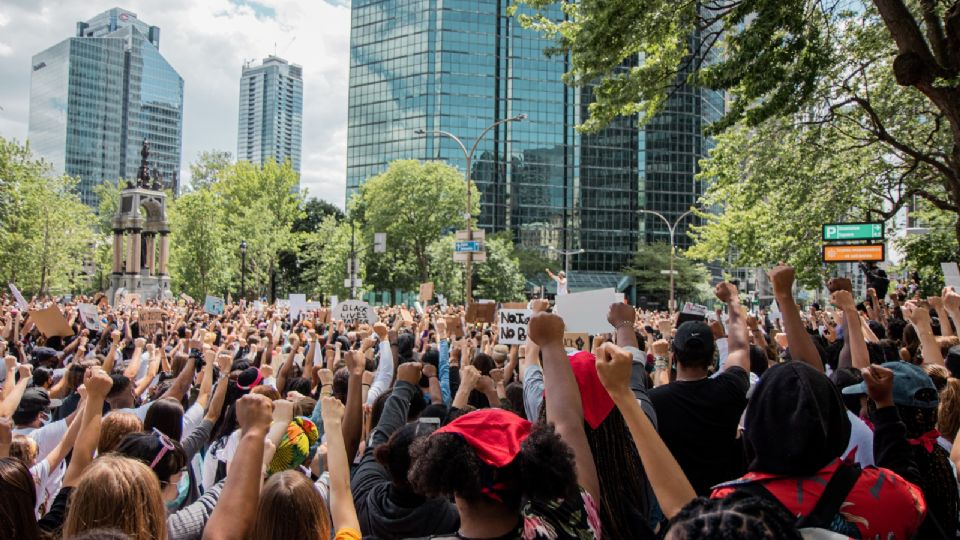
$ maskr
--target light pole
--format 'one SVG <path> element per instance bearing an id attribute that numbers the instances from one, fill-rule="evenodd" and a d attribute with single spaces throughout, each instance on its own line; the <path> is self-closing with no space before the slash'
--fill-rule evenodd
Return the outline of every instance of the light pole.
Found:
<path id="1" fill-rule="evenodd" d="M 242 259 L 241 266 L 241 297 L 245 299 L 245 260 L 247 249 L 247 243 L 243 239 L 240 244 L 241 258 Z"/>
<path id="2" fill-rule="evenodd" d="M 682 214 L 671 224 L 669 220 L 662 214 L 656 211 L 640 209 L 636 212 L 651 214 L 660 218 L 666 225 L 669 231 L 670 237 L 670 268 L 669 272 L 670 278 L 670 294 L 668 308 L 670 312 L 676 311 L 675 292 L 675 276 L 676 272 L 674 268 L 675 252 L 676 248 L 675 239 L 675 235 L 676 229 L 680 222 L 687 216 L 693 213 L 693 209 L 687 211 Z"/>
<path id="3" fill-rule="evenodd" d="M 556 252 L 560 255 L 564 256 L 564 272 L 568 280 L 570 273 L 570 256 L 584 253 L 586 251 L 583 249 L 576 249 L 564 250 L 558 249 L 552 246 L 548 246 L 548 250 Z"/>
<path id="4" fill-rule="evenodd" d="M 467 241 L 471 241 L 473 236 L 472 219 L 472 205 L 471 172 L 473 156 L 480 142 L 489 131 L 500 125 L 515 121 L 522 121 L 527 118 L 527 114 L 519 114 L 512 117 L 499 120 L 485 128 L 476 139 L 469 152 L 460 138 L 449 132 L 441 130 L 435 130 L 428 132 L 423 129 L 418 129 L 413 132 L 418 135 L 441 135 L 453 139 L 464 153 L 465 158 L 466 210 L 465 214 L 466 222 Z M 465 270 L 465 295 L 467 304 L 472 300 L 472 265 L 473 253 L 468 251 Z"/>

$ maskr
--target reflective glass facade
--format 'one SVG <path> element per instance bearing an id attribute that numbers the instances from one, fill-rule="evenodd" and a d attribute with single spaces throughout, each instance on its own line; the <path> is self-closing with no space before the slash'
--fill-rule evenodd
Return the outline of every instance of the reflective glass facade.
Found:
<path id="1" fill-rule="evenodd" d="M 52 163 L 57 172 L 79 177 L 81 198 L 90 205 L 97 204 L 92 189 L 103 180 L 134 179 L 140 164 L 140 149 L 144 138 L 151 142 L 150 165 L 161 173 L 166 187 L 177 190 L 180 166 L 183 100 L 183 80 L 159 53 L 159 30 L 137 19 L 135 13 L 115 8 L 77 25 L 77 36 L 65 40 L 34 56 L 32 62 L 29 140 L 33 150 Z"/>
<path id="2" fill-rule="evenodd" d="M 258 164 L 270 159 L 281 163 L 289 159 L 294 169 L 299 173 L 301 164 L 303 95 L 302 67 L 271 55 L 258 66 L 247 64 L 243 68 L 240 84 L 238 141 L 237 158 Z"/>
<path id="3" fill-rule="evenodd" d="M 527 121 L 506 123 L 488 132 L 476 148 L 471 174 L 481 193 L 481 212 L 478 225 L 490 232 L 510 229 L 516 241 L 528 248 L 586 249 L 571 260 L 571 267 L 579 272 L 617 273 L 629 262 L 638 241 L 641 221 L 636 211 L 649 199 L 642 176 L 649 156 L 666 159 L 663 152 L 649 151 L 635 118 L 621 118 L 597 134 L 581 135 L 574 129 L 586 113 L 591 90 L 569 88 L 560 81 L 568 66 L 565 57 L 546 57 L 543 50 L 551 44 L 534 32 L 522 29 L 506 12 L 511 0 L 354 0 L 352 7 L 351 59 L 348 128 L 347 193 L 348 199 L 364 181 L 384 170 L 395 159 L 443 160 L 462 169 L 465 154 L 454 140 L 430 132 L 447 131 L 461 138 L 468 150 L 485 128 L 497 120 L 526 113 Z M 689 154 L 670 159 L 691 159 Z M 686 186 L 694 182 L 690 171 Z M 428 135 L 415 135 L 422 128 Z"/>

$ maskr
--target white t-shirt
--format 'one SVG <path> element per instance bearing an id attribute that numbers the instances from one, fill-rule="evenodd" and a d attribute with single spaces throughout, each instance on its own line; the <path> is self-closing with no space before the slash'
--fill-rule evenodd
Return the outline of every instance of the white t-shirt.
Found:
<path id="1" fill-rule="evenodd" d="M 13 431 L 13 435 L 26 435 L 33 439 L 38 445 L 38 454 L 36 458 L 38 462 L 44 459 L 59 443 L 65 435 L 68 428 L 65 418 L 58 421 L 50 423 L 40 428 L 18 428 Z"/>
<path id="2" fill-rule="evenodd" d="M 557 285 L 557 295 L 564 295 L 568 294 L 567 279 L 556 279 Z"/>

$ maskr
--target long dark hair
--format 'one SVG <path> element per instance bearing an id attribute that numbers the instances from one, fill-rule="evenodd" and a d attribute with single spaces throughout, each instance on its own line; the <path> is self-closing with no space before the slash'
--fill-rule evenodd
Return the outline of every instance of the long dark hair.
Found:
<path id="1" fill-rule="evenodd" d="M 15 458 L 0 458 L 0 502 L 0 536 L 0 540 L 37 540 L 43 538 L 35 517 L 36 495 L 36 488 L 30 472 L 20 460 Z"/>
<path id="2" fill-rule="evenodd" d="M 145 431 L 149 431 L 155 428 L 169 437 L 174 440 L 180 441 L 182 437 L 184 409 L 178 402 L 172 399 L 160 399 L 152 404 L 148 409 L 143 422 Z"/>

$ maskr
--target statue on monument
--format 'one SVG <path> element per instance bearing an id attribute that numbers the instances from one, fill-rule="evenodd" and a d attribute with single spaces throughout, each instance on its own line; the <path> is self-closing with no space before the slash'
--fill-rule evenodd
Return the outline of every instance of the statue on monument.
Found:
<path id="1" fill-rule="evenodd" d="M 143 141 L 141 151 L 141 162 L 137 176 L 137 185 L 142 188 L 149 189 L 149 185 L 151 178 L 150 171 L 147 162 L 149 155 L 149 143 L 146 138 Z"/>

